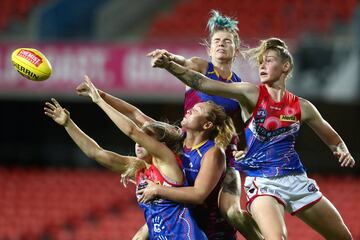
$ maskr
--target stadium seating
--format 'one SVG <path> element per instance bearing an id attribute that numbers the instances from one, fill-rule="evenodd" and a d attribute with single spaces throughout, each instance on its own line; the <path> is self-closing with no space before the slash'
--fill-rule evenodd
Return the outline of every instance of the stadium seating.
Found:
<path id="1" fill-rule="evenodd" d="M 39 239 L 60 240 L 103 240 L 130 239 L 139 227 L 144 224 L 144 217 L 135 200 L 133 185 L 125 188 L 120 185 L 118 176 L 110 172 L 97 170 L 35 169 L 7 168 L 0 168 L 0 240 L 35 240 Z M 360 211 L 360 205 L 356 202 L 360 197 L 359 187 L 360 181 L 359 176 L 328 176 L 316 175 L 311 177 L 316 180 L 321 190 L 340 212 L 353 235 L 354 239 L 360 239 L 360 223 L 356 216 Z M 286 220 L 290 239 L 295 240 L 309 239 L 316 240 L 322 238 L 297 218 L 286 214 Z M 245 197 L 242 193 L 241 203 L 245 207 Z M 245 239 L 239 235 L 238 239 Z"/>
<path id="2" fill-rule="evenodd" d="M 169 38 L 184 39 L 191 38 L 196 39 L 206 36 L 205 26 L 209 17 L 209 13 L 211 9 L 215 9 L 229 16 L 234 17 L 239 21 L 239 28 L 241 37 L 247 39 L 262 38 L 272 36 L 291 38 L 298 38 L 303 32 L 322 33 L 328 33 L 335 23 L 349 21 L 354 11 L 357 1 L 355 0 L 346 0 L 342 1 L 332 0 L 313 0 L 310 5 L 306 0 L 296 1 L 275 0 L 270 3 L 264 0 L 260 1 L 242 0 L 243 1 L 229 0 L 223 0 L 220 5 L 217 1 L 199 0 L 193 1 L 180 1 L 178 5 L 170 12 L 158 16 L 154 21 L 148 33 L 148 38 Z"/>
<path id="3" fill-rule="evenodd" d="M 90 229 L 90 233 L 102 234 L 104 229 L 113 228 L 108 234 L 117 234 L 121 228 L 121 233 L 128 231 L 131 235 L 144 223 L 142 212 L 137 206 L 134 195 L 134 187 L 125 188 L 120 185 L 118 176 L 104 171 L 94 170 L 35 169 L 0 169 L 0 181 L 2 185 L 0 203 L 0 240 L 30 239 L 38 239 L 42 236 L 47 236 L 53 239 L 62 239 L 72 233 L 78 239 L 84 239 L 81 234 L 87 234 L 86 229 Z M 93 223 L 98 227 L 86 227 Z"/>
<path id="4" fill-rule="evenodd" d="M 1 1 L 0 2 L 0 31 L 4 29 L 8 26 L 11 21 L 16 20 L 22 20 L 26 18 L 32 9 L 34 9 L 39 4 L 45 0 L 17 0 L 16 3 L 14 1 L 10 0 L 3 0 Z"/>

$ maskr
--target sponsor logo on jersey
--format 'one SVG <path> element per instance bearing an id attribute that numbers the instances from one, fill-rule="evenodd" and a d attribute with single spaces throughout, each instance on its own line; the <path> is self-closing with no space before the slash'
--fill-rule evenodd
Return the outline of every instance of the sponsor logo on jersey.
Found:
<path id="1" fill-rule="evenodd" d="M 280 120 L 283 121 L 291 122 L 295 122 L 297 121 L 296 116 L 290 115 L 280 115 Z"/>

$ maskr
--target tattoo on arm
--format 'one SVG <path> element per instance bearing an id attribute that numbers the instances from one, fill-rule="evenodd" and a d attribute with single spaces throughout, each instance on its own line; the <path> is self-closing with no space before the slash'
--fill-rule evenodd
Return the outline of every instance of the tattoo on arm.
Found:
<path id="1" fill-rule="evenodd" d="M 240 196 L 241 192 L 240 193 L 241 185 L 241 180 L 239 175 L 235 170 L 231 168 L 227 168 L 226 174 L 222 186 L 223 186 L 222 191 L 229 194 L 237 196 Z"/>
<path id="2" fill-rule="evenodd" d="M 200 73 L 185 68 L 176 63 L 172 62 L 170 62 L 166 69 L 168 71 L 175 76 L 185 84 L 192 88 L 197 90 L 201 90 L 201 84 L 203 77 Z"/>

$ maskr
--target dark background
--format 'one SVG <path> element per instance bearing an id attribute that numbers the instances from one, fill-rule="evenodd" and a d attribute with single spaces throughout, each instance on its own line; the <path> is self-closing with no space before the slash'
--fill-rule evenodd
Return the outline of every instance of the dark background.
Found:
<path id="1" fill-rule="evenodd" d="M 0 141 L 1 164 L 8 166 L 20 165 L 25 166 L 52 166 L 75 167 L 100 167 L 85 156 L 72 141 L 63 128 L 52 120 L 43 114 L 43 109 L 46 99 L 30 101 L 0 101 L 0 107 L 4 113 L 1 118 L 2 131 Z M 77 123 L 80 128 L 96 141 L 104 148 L 123 154 L 134 154 L 134 143 L 119 130 L 99 107 L 85 100 L 78 102 L 69 101 L 58 98 L 61 104 L 70 111 L 72 119 Z M 306 168 L 311 173 L 315 172 L 324 173 L 348 173 L 359 174 L 359 168 L 351 169 L 341 169 L 335 158 L 327 147 L 307 125 L 302 125 L 296 147 Z M 341 136 L 346 143 L 354 158 L 359 160 L 359 134 L 358 121 L 360 117 L 360 105 L 338 104 L 329 104 L 313 101 L 323 116 Z M 178 124 L 183 114 L 182 103 L 154 103 L 135 102 L 129 101 L 146 114 L 156 119 Z"/>

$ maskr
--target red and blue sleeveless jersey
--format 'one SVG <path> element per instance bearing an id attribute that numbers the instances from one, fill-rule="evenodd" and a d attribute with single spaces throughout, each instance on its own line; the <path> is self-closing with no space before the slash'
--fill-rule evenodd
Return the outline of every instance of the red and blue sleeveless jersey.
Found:
<path id="1" fill-rule="evenodd" d="M 233 99 L 226 98 L 219 96 L 209 95 L 194 89 L 190 89 L 185 92 L 184 107 L 184 115 L 189 110 L 196 104 L 200 102 L 212 101 L 218 105 L 223 107 L 227 115 L 231 117 L 234 123 L 240 123 L 241 119 L 241 111 L 240 106 L 237 100 Z M 224 82 L 228 83 L 233 82 L 241 82 L 241 79 L 233 71 L 227 79 L 222 78 L 216 70 L 213 64 L 209 61 L 207 70 L 205 76 L 216 81 Z M 227 162 L 228 166 L 233 166 L 234 158 L 232 154 L 233 151 L 237 150 L 237 145 L 239 140 L 238 136 L 234 136 L 230 144 L 226 150 Z"/>
<path id="2" fill-rule="evenodd" d="M 183 204 L 164 199 L 155 199 L 147 203 L 139 203 L 140 207 L 143 209 L 149 232 L 150 240 L 184 240 L 182 239 L 191 240 L 204 240 L 208 239 L 203 231 L 200 229 L 192 215 L 190 209 Z M 179 185 L 166 179 L 154 165 L 152 165 L 148 168 L 138 173 L 136 177 L 137 188 L 141 189 L 146 187 L 146 180 L 150 180 L 158 184 L 169 187 L 180 187 L 184 185 Z M 177 156 L 180 167 L 181 159 Z"/>
<path id="3" fill-rule="evenodd" d="M 207 198 L 203 204 L 201 205 L 194 206 L 192 210 L 195 218 L 200 228 L 203 229 L 209 240 L 231 240 L 236 239 L 236 233 L 233 227 L 228 224 L 226 220 L 222 217 L 218 207 L 218 194 L 220 190 L 224 176 L 224 174 L 217 185 Z M 182 162 L 183 168 L 187 181 L 190 186 L 193 186 L 200 170 L 201 166 L 201 162 L 203 157 L 209 149 L 210 149 L 216 144 L 211 140 L 207 140 L 190 149 L 184 147 L 184 152 L 182 156 Z"/>
<path id="4" fill-rule="evenodd" d="M 292 174 L 304 173 L 305 170 L 294 147 L 296 138 L 299 132 L 301 120 L 301 110 L 298 97 L 288 91 L 286 91 L 280 102 L 275 102 L 269 94 L 265 85 L 261 84 L 259 87 L 259 97 L 253 113 L 245 130 L 245 134 L 248 151 L 243 159 L 235 163 L 235 167 L 239 170 L 244 172 L 247 176 L 270 177 L 282 176 Z"/>

